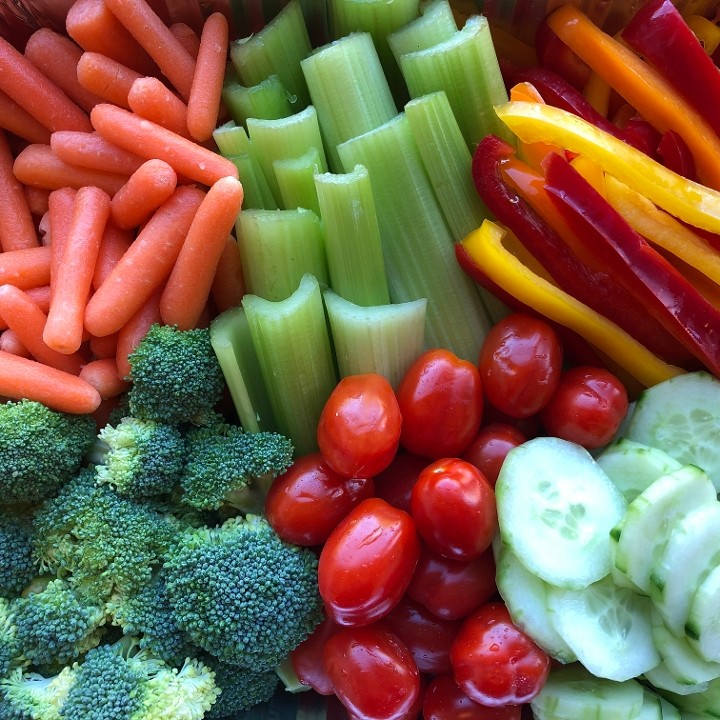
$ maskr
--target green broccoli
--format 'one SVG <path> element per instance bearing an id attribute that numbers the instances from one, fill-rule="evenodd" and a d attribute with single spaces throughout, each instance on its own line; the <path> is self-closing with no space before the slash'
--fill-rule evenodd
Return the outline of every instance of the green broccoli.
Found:
<path id="1" fill-rule="evenodd" d="M 16 626 L 11 616 L 11 601 L 0 597 L 0 679 L 8 676 L 12 668 L 19 665 L 22 653 L 17 638 Z M 2 715 L 0 712 L 0 719 Z"/>
<path id="2" fill-rule="evenodd" d="M 239 666 L 221 662 L 212 656 L 207 656 L 204 660 L 214 671 L 216 684 L 221 691 L 219 698 L 215 704 L 205 716 L 208 720 L 217 720 L 224 718 L 237 717 L 238 713 L 248 710 L 260 703 L 268 701 L 273 695 L 279 683 L 279 678 L 274 670 L 256 671 L 243 668 Z"/>
<path id="3" fill-rule="evenodd" d="M 9 676 L 0 680 L 0 694 L 3 698 L 0 702 L 0 720 L 60 720 L 60 710 L 75 680 L 75 670 L 67 665 L 58 674 L 46 677 L 36 672 L 29 672 L 19 667 L 13 670 Z"/>
<path id="4" fill-rule="evenodd" d="M 10 598 L 19 594 L 23 589 L 34 577 L 37 571 L 33 549 L 33 528 L 31 520 L 20 516 L 12 516 L 0 509 L 0 597 Z"/>
<path id="5" fill-rule="evenodd" d="M 219 659 L 258 672 L 274 668 L 293 649 L 309 635 L 322 618 L 323 612 L 317 578 L 317 557 L 311 550 L 291 545 L 281 540 L 264 518 L 250 515 L 227 520 L 219 527 L 188 530 L 171 550 L 164 566 L 168 596 L 177 616 L 179 625 L 187 631 L 194 643 Z"/>
<path id="6" fill-rule="evenodd" d="M 175 326 L 155 324 L 149 330 L 143 339 L 129 356 L 131 388 L 128 393 L 130 415 L 144 419 L 173 424 L 189 422 L 203 424 L 203 418 L 210 413 L 221 398 L 225 383 L 221 368 L 210 342 L 209 329 L 180 330 Z"/>
<path id="7" fill-rule="evenodd" d="M 36 401 L 20 400 L 0 404 L 0 495 L 0 504 L 27 503 L 32 504 L 52 496 L 81 466 L 85 455 L 96 441 L 97 429 L 93 418 L 88 415 L 74 415 L 54 411 Z"/>

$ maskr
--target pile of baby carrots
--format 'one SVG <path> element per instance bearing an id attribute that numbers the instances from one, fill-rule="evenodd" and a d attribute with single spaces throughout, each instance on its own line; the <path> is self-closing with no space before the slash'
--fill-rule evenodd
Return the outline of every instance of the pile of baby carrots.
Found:
<path id="1" fill-rule="evenodd" d="M 219 10 L 203 18 L 198 3 L 188 2 L 188 22 L 170 22 L 158 0 L 77 0 L 67 15 L 65 34 L 46 28 L 35 31 L 22 49 L 0 39 L 0 396 L 11 399 L 29 398 L 69 413 L 94 413 L 100 425 L 116 398 L 127 388 L 128 356 L 153 322 L 160 322 L 186 329 L 205 326 L 216 313 L 239 304 L 243 292 L 242 271 L 232 230 L 244 196 L 235 165 L 216 153 L 211 134 L 222 118 L 221 92 L 228 54 L 231 19 Z"/>

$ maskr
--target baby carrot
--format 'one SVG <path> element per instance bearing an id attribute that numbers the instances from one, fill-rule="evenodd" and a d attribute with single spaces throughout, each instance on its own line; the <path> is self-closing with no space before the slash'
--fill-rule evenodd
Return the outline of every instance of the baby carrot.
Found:
<path id="1" fill-rule="evenodd" d="M 3 251 L 35 247 L 39 245 L 38 237 L 23 187 L 15 176 L 13 171 L 14 159 L 5 134 L 0 130 L 0 245 Z"/>
<path id="2" fill-rule="evenodd" d="M 128 94 L 128 104 L 131 110 L 136 114 L 184 137 L 190 137 L 187 125 L 187 105 L 160 80 L 153 77 L 144 77 L 134 81 Z"/>
<path id="3" fill-rule="evenodd" d="M 116 193 L 111 203 L 111 214 L 114 221 L 119 227 L 127 229 L 137 227 L 144 221 L 173 194 L 177 185 L 177 175 L 171 166 L 162 160 L 152 159 L 147 161 L 131 175 L 126 184 Z"/>
<path id="4" fill-rule="evenodd" d="M 25 185 L 23 188 L 31 215 L 41 217 L 48 211 L 49 190 Z"/>
<path id="5" fill-rule="evenodd" d="M 214 13 L 207 18 L 202 31 L 199 50 L 188 102 L 188 129 L 192 137 L 199 142 L 203 142 L 211 138 L 217 123 L 226 64 L 229 39 L 229 29 L 227 20 L 222 13 Z"/>
<path id="6" fill-rule="evenodd" d="M 200 44 L 200 40 L 197 34 L 190 26 L 182 22 L 175 22 L 168 27 L 172 33 L 194 59 L 197 59 Z"/>
<path id="7" fill-rule="evenodd" d="M 98 254 L 93 274 L 92 287 L 95 289 L 101 285 L 121 258 L 132 244 L 133 236 L 130 232 L 117 226 L 111 218 L 107 222 Z"/>
<path id="8" fill-rule="evenodd" d="M 243 187 L 239 181 L 229 176 L 219 180 L 210 188 L 198 209 L 165 287 L 160 303 L 161 316 L 165 324 L 176 325 L 183 331 L 195 327 L 210 294 L 210 290 L 220 256 L 225 248 L 227 237 L 233 227 L 241 206 L 243 197 Z"/>
<path id="9" fill-rule="evenodd" d="M 49 143 L 51 132 L 4 92 L 0 91 L 0 128 L 7 130 L 30 143 Z"/>
<path id="10" fill-rule="evenodd" d="M 118 377 L 118 370 L 116 361 L 114 357 L 106 357 L 93 360 L 85 365 L 79 373 L 79 377 L 94 386 L 103 400 L 119 395 L 128 389 L 129 382 Z"/>
<path id="11" fill-rule="evenodd" d="M 116 332 L 134 315 L 157 287 L 165 282 L 179 253 L 193 218 L 204 196 L 203 192 L 194 187 L 182 186 L 158 209 L 138 234 L 135 240 L 88 302 L 85 314 L 85 326 L 92 335 L 103 336 Z"/>
<path id="12" fill-rule="evenodd" d="M 91 120 L 96 130 L 103 136 L 147 159 L 156 158 L 164 160 L 174 168 L 176 172 L 198 182 L 209 186 L 222 177 L 231 176 L 238 178 L 238 170 L 231 161 L 212 151 L 162 127 L 120 108 L 107 104 L 99 104 L 91 111 Z"/>
<path id="13" fill-rule="evenodd" d="M 115 358 L 117 351 L 118 332 L 104 337 L 91 336 L 88 342 L 88 345 L 94 359 L 110 357 Z"/>
<path id="14" fill-rule="evenodd" d="M 27 289 L 23 291 L 40 309 L 45 316 L 49 310 L 50 298 L 50 285 L 46 285 L 40 287 Z M 0 314 L 0 330 L 7 329 L 8 325 L 2 318 Z"/>
<path id="15" fill-rule="evenodd" d="M 103 191 L 91 185 L 77 190 L 72 218 L 57 270 L 57 276 L 53 279 L 51 304 L 43 337 L 48 346 L 62 353 L 76 352 L 82 343 L 84 313 L 91 287 L 92 277 L 104 230 L 110 211 L 110 197 Z"/>
<path id="16" fill-rule="evenodd" d="M 69 230 L 74 210 L 75 199 L 77 191 L 69 187 L 64 187 L 51 192 L 48 201 L 48 220 L 51 256 L 50 284 L 52 289 L 53 283 L 58 274 L 58 269 L 65 243 Z"/>
<path id="17" fill-rule="evenodd" d="M 118 146 L 94 132 L 60 131 L 52 134 L 50 141 L 50 145 L 53 151 L 60 159 L 69 164 L 81 167 L 110 172 L 128 176 L 137 170 L 143 163 L 144 159 L 125 149 Z"/>
<path id="18" fill-rule="evenodd" d="M 92 413 L 100 404 L 100 395 L 93 386 L 76 376 L 27 358 L 22 358 L 0 351 L 0 395 L 15 400 L 26 398 L 40 402 L 54 410 L 76 414 Z"/>
<path id="19" fill-rule="evenodd" d="M 218 262 L 211 288 L 211 296 L 218 312 L 222 312 L 233 307 L 239 306 L 245 291 L 245 286 L 239 250 L 236 240 L 232 235 L 228 235 L 225 246 Z"/>
<path id="20" fill-rule="evenodd" d="M 34 288 L 50 284 L 50 274 L 51 252 L 50 247 L 40 246 L 40 247 L 16 250 L 0 253 L 0 285 L 11 284 L 22 289 Z"/>
<path id="21" fill-rule="evenodd" d="M 83 88 L 118 106 L 129 108 L 127 99 L 130 88 L 135 79 L 143 76 L 134 70 L 100 53 L 84 52 L 78 63 L 77 70 L 77 80 Z"/>
<path id="22" fill-rule="evenodd" d="M 16 333 L 11 329 L 10 328 L 3 330 L 0 334 L 0 351 L 9 353 L 13 355 L 26 358 L 30 358 L 30 353 L 27 347 L 22 342 Z"/>
<path id="23" fill-rule="evenodd" d="M 159 306 L 160 299 L 164 285 L 160 285 L 117 333 L 116 361 L 118 370 L 118 378 L 125 379 L 130 375 L 130 364 L 128 358 L 146 334 L 152 325 L 161 322 Z"/>

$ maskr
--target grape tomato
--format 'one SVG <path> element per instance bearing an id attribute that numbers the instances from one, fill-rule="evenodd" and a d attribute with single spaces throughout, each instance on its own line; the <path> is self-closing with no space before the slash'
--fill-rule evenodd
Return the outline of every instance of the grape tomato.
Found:
<path id="1" fill-rule="evenodd" d="M 293 669 L 299 681 L 322 695 L 331 695 L 334 691 L 332 683 L 325 669 L 323 656 L 325 644 L 328 638 L 341 628 L 327 616 L 314 630 L 311 635 L 293 650 L 290 655 L 290 661 Z"/>
<path id="2" fill-rule="evenodd" d="M 433 678 L 426 689 L 423 704 L 423 720 L 521 720 L 521 706 L 515 705 L 509 705 L 498 707 L 488 707 L 475 702 L 468 697 L 457 684 L 452 674 L 444 674 Z"/>
<path id="3" fill-rule="evenodd" d="M 420 473 L 429 463 L 428 458 L 409 452 L 400 452 L 386 469 L 374 477 L 375 495 L 384 499 L 390 504 L 409 513 L 412 490 Z"/>
<path id="4" fill-rule="evenodd" d="M 519 428 L 507 423 L 492 423 L 482 427 L 470 445 L 462 455 L 462 459 L 466 460 L 479 469 L 490 484 L 494 487 L 501 467 L 508 452 L 515 447 L 520 445 L 528 439 Z"/>

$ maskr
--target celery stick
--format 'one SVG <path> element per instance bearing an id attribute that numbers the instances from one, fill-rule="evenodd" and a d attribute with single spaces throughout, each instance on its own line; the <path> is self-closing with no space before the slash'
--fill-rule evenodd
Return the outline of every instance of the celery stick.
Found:
<path id="1" fill-rule="evenodd" d="M 325 140 L 330 169 L 336 172 L 343 172 L 337 152 L 337 145 L 349 139 L 379 126 L 397 114 L 397 109 L 370 33 L 353 33 L 317 49 L 300 63 L 306 80 L 312 102 L 317 111 L 320 126 Z"/>
<path id="2" fill-rule="evenodd" d="M 272 75 L 257 84 L 249 87 L 236 83 L 224 84 L 222 92 L 222 99 L 232 119 L 238 124 L 245 124 L 248 118 L 276 119 L 289 116 L 294 112 L 289 98 L 289 94 L 276 74 Z"/>
<path id="3" fill-rule="evenodd" d="M 304 274 L 311 274 L 324 284 L 328 284 L 328 275 L 321 224 L 317 215 L 308 209 L 298 208 L 285 210 L 244 210 L 240 212 L 236 225 L 238 243 L 247 291 L 270 301 L 284 300 L 294 292 Z"/>
<path id="4" fill-rule="evenodd" d="M 434 0 L 420 4 L 420 16 L 392 33 L 387 38 L 388 44 L 398 64 L 402 55 L 407 53 L 426 49 L 451 38 L 458 29 L 451 5 L 449 0 Z"/>
<path id="5" fill-rule="evenodd" d="M 403 302 L 426 297 L 428 301 L 426 320 L 426 340 L 430 346 L 448 348 L 462 358 L 475 362 L 490 322 L 475 285 L 459 266 L 455 258 L 453 238 L 441 212 L 426 173 L 406 115 L 402 113 L 379 128 L 344 143 L 337 150 L 346 168 L 361 164 L 368 168 L 377 211 L 392 302 Z"/>
<path id="6" fill-rule="evenodd" d="M 315 176 L 322 171 L 322 162 L 317 148 L 313 147 L 299 157 L 273 161 L 273 171 L 279 187 L 283 207 L 287 209 L 298 208 L 305 208 L 311 210 L 318 215 L 320 214 L 317 193 L 314 181 Z"/>
<path id="7" fill-rule="evenodd" d="M 400 65 L 412 98 L 444 89 L 468 147 L 472 150 L 482 138 L 489 134 L 495 134 L 511 142 L 513 135 L 496 116 L 494 106 L 507 101 L 507 94 L 492 41 L 487 20 L 484 16 L 470 16 L 462 29 L 458 30 L 450 39 L 423 50 L 406 53 L 400 57 Z"/>
<path id="8" fill-rule="evenodd" d="M 226 157 L 233 155 L 239 155 L 249 152 L 249 139 L 245 128 L 241 125 L 237 124 L 233 119 L 215 128 L 213 132 L 213 137 L 220 153 Z"/>
<path id="9" fill-rule="evenodd" d="M 390 302 L 379 227 L 369 174 L 366 168 L 358 165 L 350 173 L 338 174 L 327 173 L 316 176 L 315 181 L 322 220 L 325 232 L 325 243 L 331 286 L 340 296 L 353 303 L 361 306 L 382 305 Z"/>
<path id="10" fill-rule="evenodd" d="M 277 426 L 273 416 L 269 398 L 256 353 L 251 340 L 249 326 L 245 311 L 241 306 L 226 311 L 217 316 L 210 325 L 210 337 L 212 346 L 220 365 L 241 425 L 248 432 L 271 431 L 276 430 Z"/>
<path id="11" fill-rule="evenodd" d="M 427 301 L 422 299 L 401 303 L 362 307 L 344 299 L 328 288 L 322 293 L 328 316 L 340 376 L 372 372 L 385 376 L 392 386 L 396 387 L 412 362 L 418 357 L 424 348 L 424 332 Z"/>
<path id="12" fill-rule="evenodd" d="M 292 440 L 298 455 L 306 454 L 317 450 L 316 430 L 322 409 L 337 382 L 331 345 L 319 282 L 311 275 L 304 275 L 291 296 L 279 302 L 268 301 L 255 295 L 245 295 L 242 302 L 249 324 L 251 334 L 279 430 Z"/>
<path id="13" fill-rule="evenodd" d="M 237 166 L 239 179 L 243 185 L 244 195 L 242 207 L 246 209 L 263 209 L 270 210 L 277 209 L 277 205 L 264 175 L 252 153 L 245 153 L 225 156 Z"/>

